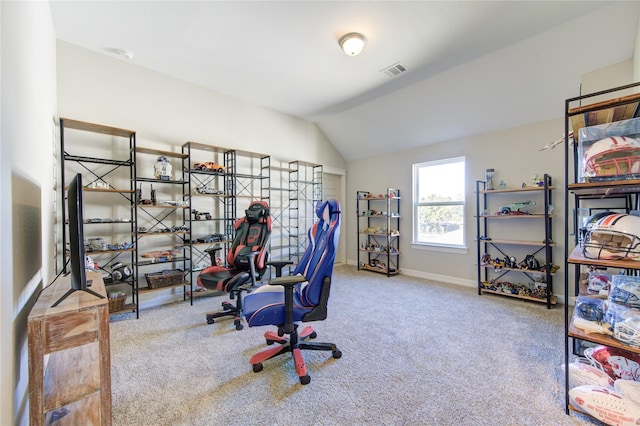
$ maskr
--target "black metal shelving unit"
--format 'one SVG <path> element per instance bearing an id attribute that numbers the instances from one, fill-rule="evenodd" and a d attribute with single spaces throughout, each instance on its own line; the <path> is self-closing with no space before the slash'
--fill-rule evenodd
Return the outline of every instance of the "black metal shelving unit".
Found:
<path id="1" fill-rule="evenodd" d="M 571 406 L 569 394 L 569 363 L 575 357 L 581 356 L 585 346 L 604 345 L 631 354 L 640 354 L 640 349 L 628 346 L 608 335 L 584 332 L 573 324 L 573 302 L 577 296 L 594 296 L 582 282 L 582 276 L 589 267 L 605 268 L 611 271 L 623 271 L 629 275 L 637 275 L 640 267 L 637 263 L 629 260 L 613 260 L 585 258 L 580 247 L 580 221 L 577 213 L 582 209 L 589 210 L 594 207 L 598 209 L 611 208 L 629 213 L 640 208 L 640 180 L 631 178 L 618 180 L 604 179 L 584 179 L 580 176 L 581 158 L 579 134 L 581 128 L 636 118 L 640 116 L 640 82 L 565 100 L 565 136 L 564 151 L 566 188 L 564 192 L 566 233 L 564 254 L 566 270 L 564 286 L 565 296 L 565 406 L 567 414 L 578 408 Z"/>
<path id="2" fill-rule="evenodd" d="M 69 175 L 82 174 L 83 182 L 85 220 L 84 227 L 85 239 L 104 238 L 104 247 L 89 246 L 86 254 L 94 260 L 105 279 L 108 292 L 125 289 L 127 296 L 123 307 L 110 313 L 133 311 L 138 311 L 138 299 L 135 275 L 119 280 L 112 280 L 112 267 L 118 263 L 126 264 L 131 269 L 135 263 L 137 247 L 135 237 L 136 222 L 135 195 L 135 163 L 136 135 L 135 131 L 60 117 L 60 155 L 61 159 L 59 191 L 61 195 L 62 248 L 63 260 L 61 268 L 65 274 L 67 270 L 66 264 L 68 236 L 65 186 Z M 111 240 L 116 237 L 121 238 L 118 242 Z M 102 217 L 91 217 L 99 213 Z M 125 211 L 127 216 L 119 216 Z"/>
<path id="3" fill-rule="evenodd" d="M 540 185 L 508 189 L 486 190 L 486 181 L 476 181 L 476 215 L 477 281 L 478 295 L 487 293 L 544 303 L 550 308 L 557 303 L 557 297 L 553 295 L 553 255 L 552 221 L 553 215 L 550 210 L 553 203 L 553 189 L 551 176 L 545 174 Z M 528 225 L 535 221 L 534 226 L 542 227 L 544 232 L 538 240 L 515 239 L 523 233 L 517 231 L 517 227 L 522 225 L 525 220 Z M 508 274 L 514 276 L 519 274 L 518 280 L 526 276 L 526 282 L 511 283 L 501 279 Z M 516 207 L 523 197 L 535 198 L 527 201 L 536 203 L 530 207 L 523 206 L 521 211 Z M 532 267 L 526 263 L 527 256 L 533 256 L 539 267 Z M 513 226 L 506 230 L 507 222 L 517 222 L 515 235 Z M 513 210 L 507 213 L 506 207 L 513 204 Z M 497 210 L 504 205 L 506 214 Z"/>
<path id="4" fill-rule="evenodd" d="M 322 200 L 323 194 L 323 165 L 296 160 L 289 162 L 289 189 L 288 224 L 290 260 L 297 264 L 306 249 L 307 239 L 307 230 L 316 222 L 315 207 L 318 201 Z"/>
<path id="5" fill-rule="evenodd" d="M 367 191 L 357 191 L 356 196 L 357 216 L 358 270 L 363 270 L 380 273 L 391 276 L 400 274 L 400 256 L 399 245 L 400 235 L 399 231 L 400 213 L 400 202 L 401 198 L 399 189 L 388 188 L 384 194 L 372 194 Z"/>
<path id="6" fill-rule="evenodd" d="M 189 299 L 193 305 L 193 284 L 189 243 L 191 239 L 191 228 L 188 224 L 190 220 L 190 206 L 185 194 L 189 185 L 188 172 L 182 165 L 188 156 L 184 153 L 137 146 L 135 150 L 136 161 L 135 188 L 143 194 L 141 199 L 136 199 L 136 210 L 137 226 L 135 232 L 137 255 L 135 266 L 137 281 L 136 290 L 138 294 L 152 292 L 181 289 L 183 294 L 183 300 Z M 182 271 L 182 279 L 169 285 L 153 288 L 148 283 L 147 274 L 156 274 L 165 271 L 178 271 Z M 153 177 L 152 168 L 158 157 L 179 161 L 178 168 L 175 163 L 171 166 L 177 168 L 169 179 Z M 143 202 L 146 194 L 151 194 L 152 188 L 156 191 L 156 202 L 151 204 Z M 157 250 L 168 255 L 146 258 L 146 254 Z M 143 163 L 145 171 L 141 173 Z M 150 185 L 141 189 L 146 184 Z"/>

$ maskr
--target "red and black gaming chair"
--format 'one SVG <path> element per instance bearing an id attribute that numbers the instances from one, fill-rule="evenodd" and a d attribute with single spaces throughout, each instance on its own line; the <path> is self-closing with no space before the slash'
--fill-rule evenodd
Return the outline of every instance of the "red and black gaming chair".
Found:
<path id="1" fill-rule="evenodd" d="M 302 354 L 302 350 L 330 351 L 333 358 L 339 358 L 343 355 L 334 343 L 308 342 L 318 336 L 310 325 L 298 333 L 298 323 L 325 320 L 327 316 L 327 309 L 334 263 L 338 244 L 340 227 L 340 206 L 337 200 L 331 199 L 324 202 L 318 202 L 316 208 L 317 222 L 308 230 L 308 247 L 294 271 L 293 275 L 273 278 L 267 284 L 257 288 L 244 298 L 244 315 L 249 327 L 271 325 L 277 326 L 277 331 L 266 331 L 265 336 L 267 345 L 278 343 L 278 345 L 267 349 L 252 356 L 250 360 L 254 373 L 263 370 L 263 362 L 270 359 L 289 352 L 293 355 L 295 369 L 301 384 L 308 384 L 310 380 Z"/>
<path id="2" fill-rule="evenodd" d="M 231 300 L 236 300 L 235 306 L 227 301 L 222 303 L 223 310 L 206 314 L 207 324 L 213 324 L 216 318 L 227 316 L 233 316 L 236 330 L 242 330 L 241 318 L 242 314 L 242 292 L 250 290 L 266 270 L 268 257 L 267 246 L 271 232 L 271 220 L 268 203 L 261 201 L 253 201 L 245 212 L 245 216 L 234 223 L 235 235 L 226 258 L 227 266 L 216 265 L 215 255 L 217 251 L 222 250 L 219 246 L 206 250 L 210 255 L 212 265 L 201 272 L 197 280 L 199 285 L 208 289 L 229 292 Z"/>

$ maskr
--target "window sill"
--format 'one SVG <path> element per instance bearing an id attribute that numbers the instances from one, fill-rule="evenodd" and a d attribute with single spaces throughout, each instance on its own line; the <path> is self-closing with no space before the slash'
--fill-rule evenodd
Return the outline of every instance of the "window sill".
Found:
<path id="1" fill-rule="evenodd" d="M 443 245 L 437 245 L 422 243 L 417 243 L 414 242 L 410 245 L 413 249 L 439 252 L 457 254 L 465 255 L 468 254 L 468 247 L 449 246 Z"/>

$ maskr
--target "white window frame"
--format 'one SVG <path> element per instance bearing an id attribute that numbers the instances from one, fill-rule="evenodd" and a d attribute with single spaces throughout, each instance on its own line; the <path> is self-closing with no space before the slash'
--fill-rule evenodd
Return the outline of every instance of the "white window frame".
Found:
<path id="1" fill-rule="evenodd" d="M 419 195 L 420 191 L 419 184 L 419 171 L 423 168 L 444 165 L 444 164 L 463 163 L 466 172 L 466 158 L 463 156 L 450 158 L 413 164 L 413 174 L 412 178 L 413 184 L 413 201 L 412 242 L 413 248 L 424 249 L 438 249 L 441 251 L 456 253 L 466 253 L 467 249 L 466 242 L 466 218 L 464 212 L 466 212 L 466 187 L 465 183 L 466 179 L 463 180 L 463 196 L 461 201 L 425 202 L 419 202 Z M 422 206 L 436 206 L 439 205 L 445 206 L 458 205 L 462 206 L 463 215 L 462 216 L 462 244 L 448 244 L 420 241 L 418 239 L 418 233 L 419 229 L 418 222 L 419 218 L 418 209 Z"/>

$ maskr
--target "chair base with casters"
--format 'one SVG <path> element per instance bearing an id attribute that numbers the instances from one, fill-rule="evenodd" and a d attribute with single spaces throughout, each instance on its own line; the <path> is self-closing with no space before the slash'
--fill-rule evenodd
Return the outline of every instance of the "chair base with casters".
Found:
<path id="1" fill-rule="evenodd" d="M 280 315 L 284 310 L 284 319 L 278 327 L 278 332 L 268 331 L 264 334 L 267 345 L 278 344 L 279 346 L 266 349 L 250 357 L 250 363 L 254 372 L 260 372 L 263 368 L 263 362 L 283 354 L 291 352 L 293 357 L 295 369 L 301 384 L 305 385 L 310 383 L 310 377 L 307 373 L 306 365 L 302 354 L 302 350 L 331 351 L 332 357 L 337 359 L 341 357 L 342 353 L 334 343 L 322 342 L 309 342 L 310 339 L 317 338 L 317 334 L 311 326 L 306 326 L 299 334 L 297 322 L 325 320 L 327 316 L 326 303 L 329 297 L 331 281 L 329 277 L 324 278 L 320 299 L 323 301 L 316 306 L 303 307 L 298 295 L 294 293 L 294 287 L 306 281 L 304 276 L 295 275 L 275 278 L 269 281 L 269 284 L 256 289 L 255 294 L 261 301 L 255 306 L 250 298 L 245 315 L 250 326 L 270 323 L 270 315 Z M 280 290 L 277 286 L 282 286 L 284 291 Z"/>
<path id="2" fill-rule="evenodd" d="M 253 355 L 250 359 L 253 371 L 257 373 L 263 370 L 263 362 L 283 354 L 291 352 L 294 360 L 295 369 L 301 384 L 305 385 L 310 383 L 310 377 L 307 373 L 306 366 L 301 350 L 331 351 L 333 358 L 339 359 L 343 354 L 334 343 L 308 342 L 308 340 L 316 338 L 317 334 L 311 326 L 306 326 L 299 334 L 297 330 L 298 325 L 294 323 L 294 332 L 289 334 L 289 338 L 284 338 L 277 333 L 272 331 L 266 332 L 264 336 L 268 346 L 278 342 L 279 346 L 267 349 Z"/>
<path id="3" fill-rule="evenodd" d="M 222 310 L 206 313 L 206 318 L 207 324 L 214 324 L 216 319 L 231 316 L 236 330 L 241 330 L 245 327 L 242 324 L 242 293 L 251 291 L 256 286 L 256 273 L 252 258 L 249 264 L 250 272 L 240 272 L 233 270 L 227 270 L 223 268 L 218 272 L 211 272 L 206 276 L 201 277 L 207 287 L 214 287 L 220 291 L 225 291 L 229 292 L 229 301 L 222 302 Z M 215 261 L 215 253 L 221 249 L 219 246 L 206 250 L 209 254 L 213 264 Z M 249 254 L 250 257 L 254 257 L 258 252 Z M 235 305 L 229 302 L 233 300 L 237 300 Z M 208 284 L 206 280 L 212 281 Z"/>

